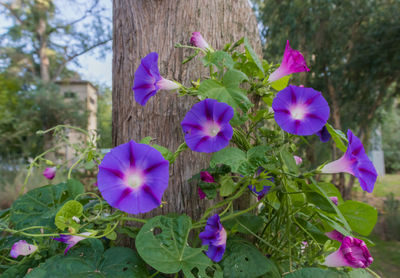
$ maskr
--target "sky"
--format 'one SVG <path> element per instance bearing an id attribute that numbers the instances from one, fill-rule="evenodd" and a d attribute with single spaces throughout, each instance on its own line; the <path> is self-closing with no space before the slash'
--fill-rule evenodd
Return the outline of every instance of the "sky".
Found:
<path id="1" fill-rule="evenodd" d="M 78 72 L 83 80 L 89 81 L 97 85 L 105 85 L 111 88 L 112 82 L 112 53 L 111 46 L 112 42 L 109 42 L 109 50 L 105 53 L 105 57 L 99 59 L 99 53 L 95 49 L 78 57 L 77 61 L 80 66 L 75 65 L 71 63 L 66 66 L 70 69 Z M 88 2 L 85 0 L 75 0 L 76 5 L 74 7 L 68 3 L 70 1 L 55 0 L 56 5 L 63 11 L 63 18 L 72 20 L 77 18 L 77 14 L 83 10 L 84 3 Z M 112 0 L 99 0 L 99 3 L 104 9 L 103 15 L 112 19 Z M 0 16 L 0 34 L 4 33 L 12 23 L 1 11 Z"/>

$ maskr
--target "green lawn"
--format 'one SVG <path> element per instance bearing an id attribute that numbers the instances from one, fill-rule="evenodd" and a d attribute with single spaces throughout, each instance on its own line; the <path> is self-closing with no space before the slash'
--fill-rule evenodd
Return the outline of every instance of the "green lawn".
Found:
<path id="1" fill-rule="evenodd" d="M 375 235 L 371 235 L 370 238 L 375 244 L 375 246 L 370 248 L 369 249 L 374 259 L 374 261 L 370 268 L 384 278 L 395 278 L 400 277 L 400 241 L 382 241 L 379 237 Z"/>
<path id="2" fill-rule="evenodd" d="M 396 197 L 400 197 L 400 174 L 387 174 L 383 177 L 378 177 L 378 179 L 373 192 L 372 194 L 377 197 L 386 197 L 390 192 L 394 193 Z M 353 188 L 353 190 L 357 191 L 361 191 L 361 189 L 357 182 L 356 182 Z"/>

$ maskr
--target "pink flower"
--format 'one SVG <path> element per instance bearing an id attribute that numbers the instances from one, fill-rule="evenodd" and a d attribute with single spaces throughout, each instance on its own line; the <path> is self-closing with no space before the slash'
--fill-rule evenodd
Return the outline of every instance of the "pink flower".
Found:
<path id="1" fill-rule="evenodd" d="M 50 180 L 51 180 L 55 177 L 57 168 L 55 167 L 49 167 L 47 168 L 43 171 L 43 173 L 44 177 Z"/>
<path id="2" fill-rule="evenodd" d="M 12 258 L 16 258 L 21 255 L 24 256 L 30 255 L 31 254 L 35 252 L 38 248 L 37 246 L 30 244 L 28 244 L 25 240 L 21 240 L 13 244 L 12 249 L 11 247 L 10 255 Z"/>
<path id="3" fill-rule="evenodd" d="M 202 36 L 200 32 L 193 32 L 191 37 L 190 42 L 193 46 L 198 47 L 204 50 L 209 50 L 211 51 L 212 49 Z"/>
<path id="4" fill-rule="evenodd" d="M 279 68 L 274 71 L 269 77 L 269 82 L 272 82 L 280 79 L 285 76 L 290 74 L 295 73 L 306 71 L 310 71 L 306 64 L 306 62 L 303 56 L 299 51 L 295 50 L 292 49 L 289 44 L 289 40 L 288 39 L 286 46 L 284 54 L 283 59 Z"/>
<path id="5" fill-rule="evenodd" d="M 341 267 L 346 266 L 356 268 L 366 268 L 374 261 L 364 241 L 350 236 L 343 237 L 342 243 L 339 249 L 335 252 L 327 256 L 325 260 L 324 265 L 331 267 Z"/>
<path id="6" fill-rule="evenodd" d="M 338 204 L 338 197 L 332 196 L 333 197 L 329 197 L 332 202 L 337 206 Z"/>
<path id="7" fill-rule="evenodd" d="M 200 177 L 202 181 L 209 183 L 214 183 L 215 181 L 211 174 L 210 173 L 206 171 L 202 171 L 201 173 L 200 171 Z"/>
<path id="8" fill-rule="evenodd" d="M 53 238 L 54 240 L 62 242 L 67 244 L 68 245 L 64 252 L 65 255 L 69 250 L 71 248 L 75 245 L 80 241 L 85 239 L 88 237 L 75 236 L 67 235 L 63 235 L 61 233 L 59 238 Z M 80 234 L 85 236 L 89 236 L 92 234 L 88 232 L 87 232 Z"/>
<path id="9" fill-rule="evenodd" d="M 198 189 L 198 194 L 200 199 L 204 199 L 206 196 L 206 195 L 200 187 Z"/>
<path id="10" fill-rule="evenodd" d="M 333 230 L 333 231 L 325 233 L 326 236 L 331 239 L 334 240 L 341 242 L 343 241 L 344 235 L 337 231 L 338 230 Z"/>
<path id="11" fill-rule="evenodd" d="M 294 155 L 294 160 L 295 158 L 296 165 L 300 165 L 302 162 L 302 158 L 298 156 Z"/>

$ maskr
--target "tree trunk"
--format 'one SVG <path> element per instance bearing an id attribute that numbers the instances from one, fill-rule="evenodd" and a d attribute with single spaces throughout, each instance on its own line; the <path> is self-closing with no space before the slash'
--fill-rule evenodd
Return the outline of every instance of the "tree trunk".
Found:
<path id="1" fill-rule="evenodd" d="M 159 92 L 143 107 L 135 102 L 132 90 L 134 73 L 140 63 L 141 58 L 154 51 L 159 53 L 159 65 L 161 75 L 166 78 L 176 80 L 188 86 L 191 81 L 207 74 L 199 60 L 182 65 L 183 59 L 194 52 L 190 49 L 174 49 L 174 43 L 189 44 L 192 31 L 199 31 L 212 47 L 221 48 L 227 43 L 237 40 L 244 36 L 248 37 L 256 51 L 261 57 L 261 48 L 256 19 L 252 12 L 247 0 L 205 0 L 201 1 L 193 0 L 178 1 L 174 0 L 113 0 L 113 22 L 114 28 L 113 45 L 113 146 L 132 140 L 139 141 L 146 136 L 150 136 L 155 139 L 154 143 L 164 146 L 173 151 L 185 140 L 180 124 L 184 116 L 194 103 L 194 99 L 187 97 L 178 98 L 177 94 L 163 91 Z M 187 182 L 191 176 L 208 166 L 209 155 L 196 153 L 189 150 L 184 152 L 170 168 L 170 177 L 169 186 L 162 200 L 167 203 L 162 207 L 152 211 L 150 215 L 166 214 L 170 212 L 185 213 L 197 220 L 207 206 L 211 205 L 209 201 L 198 199 L 196 186 Z"/>

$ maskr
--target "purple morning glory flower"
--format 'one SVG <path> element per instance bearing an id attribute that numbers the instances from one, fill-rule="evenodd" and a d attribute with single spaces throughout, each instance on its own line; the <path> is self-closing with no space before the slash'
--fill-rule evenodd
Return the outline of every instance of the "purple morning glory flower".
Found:
<path id="1" fill-rule="evenodd" d="M 324 143 L 329 141 L 331 137 L 331 136 L 326 127 L 327 126 L 323 126 L 323 128 L 317 132 L 315 134 L 319 136 L 321 142 L 325 142 Z"/>
<path id="2" fill-rule="evenodd" d="M 205 226 L 205 230 L 199 234 L 199 237 L 202 241 L 202 245 L 208 245 L 208 251 L 206 251 L 206 255 L 212 260 L 218 263 L 222 258 L 225 251 L 226 246 L 227 234 L 225 230 L 220 221 L 220 218 L 218 214 L 212 215 L 207 221 L 207 225 Z"/>
<path id="3" fill-rule="evenodd" d="M 55 167 L 49 167 L 47 168 L 43 171 L 44 178 L 45 177 L 47 179 L 51 180 L 55 177 L 57 168 Z"/>
<path id="4" fill-rule="evenodd" d="M 158 67 L 158 53 L 152 52 L 142 59 L 141 63 L 135 73 L 134 78 L 134 84 L 133 88 L 135 99 L 140 105 L 144 106 L 150 98 L 156 94 L 158 90 L 171 90 L 178 89 L 180 85 L 170 80 L 164 78 L 160 75 Z"/>
<path id="5" fill-rule="evenodd" d="M 182 128 L 185 134 L 185 139 L 186 143 L 191 150 L 198 152 L 210 153 L 218 151 L 226 147 L 233 135 L 233 130 L 229 122 L 234 114 L 233 108 L 226 104 L 213 99 L 206 99 L 195 104 L 185 117 L 181 123 Z"/>
<path id="6" fill-rule="evenodd" d="M 288 87 L 279 92 L 273 100 L 272 107 L 275 113 L 274 117 L 278 125 L 284 130 L 289 133 L 297 135 L 311 135 L 320 130 L 326 123 L 329 117 L 330 110 L 327 102 L 324 98 L 321 93 L 311 88 L 300 87 L 289 85 Z"/>
<path id="7" fill-rule="evenodd" d="M 204 50 L 212 50 L 212 49 L 202 36 L 200 32 L 193 32 L 190 41 L 191 45 L 198 47 Z"/>
<path id="8" fill-rule="evenodd" d="M 269 82 L 272 82 L 278 80 L 283 77 L 290 74 L 295 73 L 306 71 L 309 71 L 308 66 L 307 68 L 306 62 L 303 56 L 299 51 L 295 50 L 292 49 L 289 44 L 289 40 L 287 40 L 286 48 L 285 49 L 283 59 L 281 63 L 279 68 L 274 71 L 269 77 Z"/>
<path id="9" fill-rule="evenodd" d="M 65 249 L 64 254 L 66 255 L 70 248 L 71 248 L 76 245 L 79 241 L 86 239 L 87 237 L 78 236 L 66 235 L 60 234 L 60 237 L 56 238 L 53 238 L 53 240 L 59 241 L 64 243 L 67 244 L 67 248 Z M 86 232 L 79 235 L 90 236 L 91 234 L 90 232 Z"/>
<path id="10" fill-rule="evenodd" d="M 325 260 L 324 265 L 331 267 L 340 267 L 347 266 L 355 268 L 366 268 L 374 261 L 364 241 L 350 236 L 347 236 L 342 239 L 342 243 L 339 249 L 335 252 L 327 256 Z"/>
<path id="11" fill-rule="evenodd" d="M 132 140 L 127 143 L 117 146 L 108 153 L 105 156 L 99 167 L 98 179 L 98 187 L 103 197 L 111 206 L 132 214 L 145 213 L 157 207 L 161 204 L 161 199 L 164 192 L 168 186 L 169 174 L 169 162 L 165 160 L 159 151 L 148 145 L 137 143 Z"/>
<path id="12" fill-rule="evenodd" d="M 374 166 L 366 154 L 363 145 L 358 137 L 353 134 L 351 130 L 348 130 L 347 135 L 349 143 L 346 151 L 344 155 L 339 159 L 335 161 L 329 163 L 324 166 L 321 171 L 324 173 L 334 173 L 345 172 L 351 174 L 357 178 L 358 178 L 361 188 L 365 191 L 370 193 L 373 191 L 376 180 L 378 175 Z"/>
<path id="13" fill-rule="evenodd" d="M 257 199 L 259 200 L 263 198 L 269 191 L 271 187 L 272 186 L 265 186 L 259 191 L 257 191 L 256 186 L 251 184 L 247 186 L 251 191 L 257 195 Z M 259 167 L 257 171 L 256 177 L 257 176 L 259 176 L 262 172 L 266 173 L 265 169 L 261 167 Z M 274 182 L 274 178 L 272 177 L 270 177 L 266 179 L 272 182 Z"/>
<path id="14" fill-rule="evenodd" d="M 35 252 L 38 248 L 36 245 L 29 244 L 24 240 L 19 240 L 18 242 L 14 243 L 12 247 L 10 253 L 10 255 L 12 258 L 16 258 L 21 255 L 22 256 L 26 256 L 31 254 Z"/>

